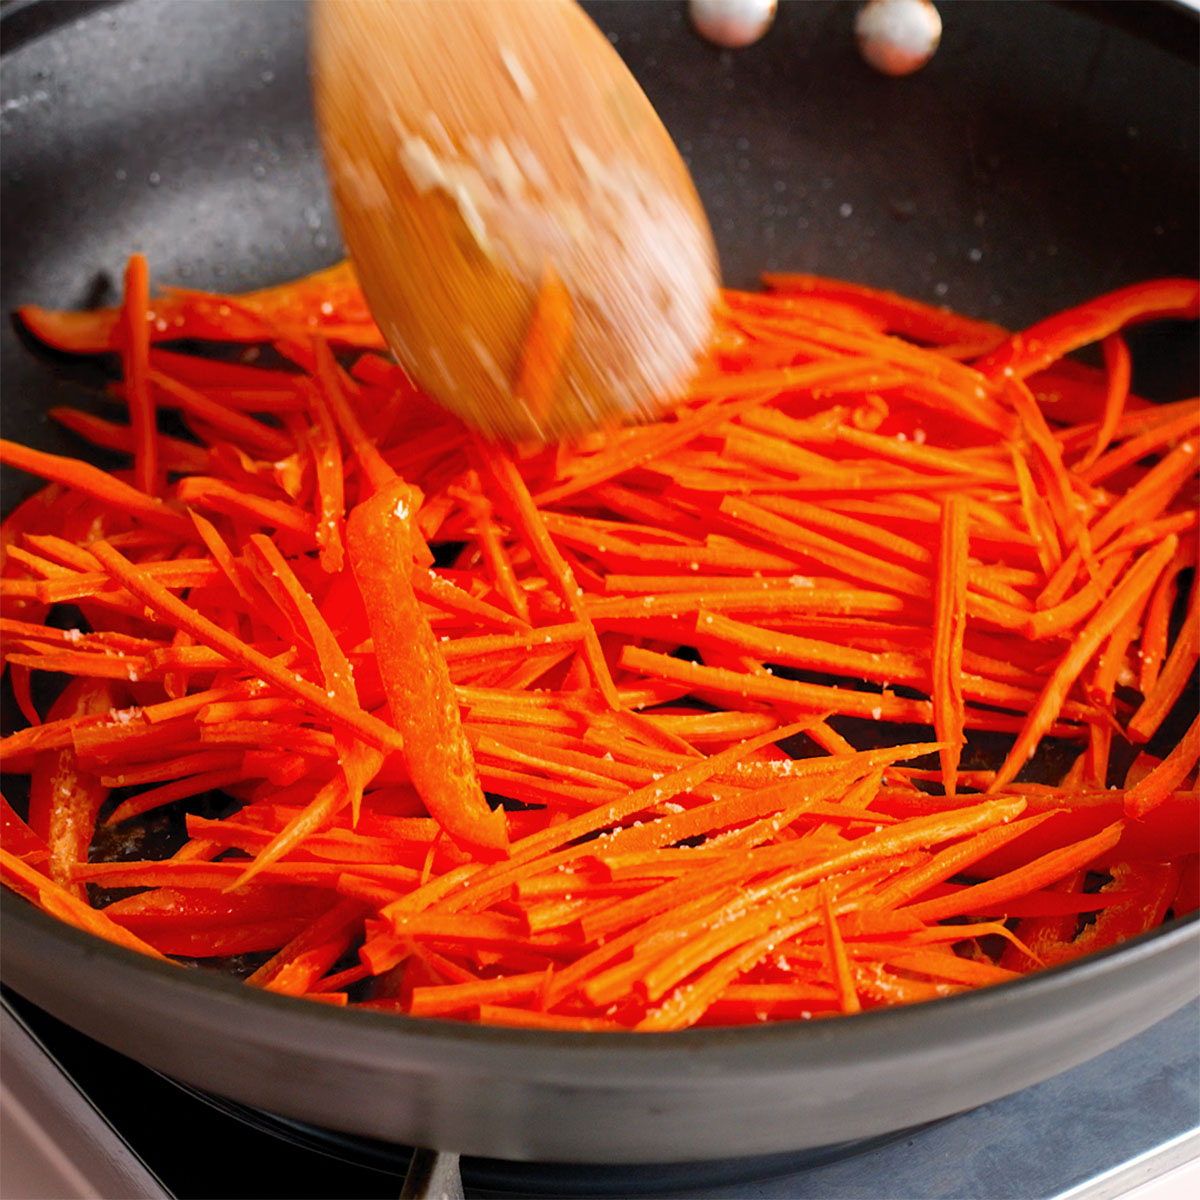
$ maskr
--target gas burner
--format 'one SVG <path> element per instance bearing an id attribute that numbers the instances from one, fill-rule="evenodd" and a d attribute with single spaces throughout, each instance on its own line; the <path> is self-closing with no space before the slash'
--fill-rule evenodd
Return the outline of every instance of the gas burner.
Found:
<path id="1" fill-rule="evenodd" d="M 562 1163 L 531 1163 L 479 1157 L 446 1155 L 344 1133 L 267 1112 L 176 1083 L 178 1088 L 222 1113 L 284 1143 L 363 1167 L 407 1178 L 407 1197 L 434 1196 L 428 1181 L 436 1175 L 439 1182 L 446 1171 L 457 1168 L 465 1194 L 473 1197 L 586 1198 L 691 1195 L 717 1188 L 755 1184 L 795 1175 L 860 1154 L 867 1154 L 919 1131 L 909 1130 L 812 1149 L 758 1156 L 662 1164 Z"/>

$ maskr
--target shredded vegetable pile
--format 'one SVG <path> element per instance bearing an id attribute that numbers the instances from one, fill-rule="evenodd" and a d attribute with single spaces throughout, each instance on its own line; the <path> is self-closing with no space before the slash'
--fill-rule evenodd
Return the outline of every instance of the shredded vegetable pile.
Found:
<path id="1" fill-rule="evenodd" d="M 125 947 L 180 963 L 219 962 L 254 986 L 330 1004 L 536 1028 L 653 1030 L 828 1016 L 994 985 L 1120 942 L 1197 907 L 1197 722 L 1186 717 L 1197 659 L 1197 399 L 1152 404 L 1133 393 L 1125 326 L 1198 315 L 1195 281 L 1157 280 L 1112 293 L 1016 333 L 884 292 L 809 276 L 768 276 L 763 293 L 723 292 L 713 347 L 685 399 L 658 422 L 545 448 L 486 444 L 419 394 L 389 357 L 346 265 L 280 288 L 234 297 L 173 290 L 151 299 L 146 262 L 133 257 L 120 308 L 84 314 L 23 309 L 26 328 L 51 348 L 118 361 L 110 416 L 64 408 L 50 415 L 82 439 L 78 460 L 2 442 L 2 463 L 46 482 L 3 522 L 3 655 L 20 726 L 4 737 L 3 882 L 48 913 Z M 549 304 L 536 306 L 521 370 L 532 393 L 547 392 L 568 330 Z"/>

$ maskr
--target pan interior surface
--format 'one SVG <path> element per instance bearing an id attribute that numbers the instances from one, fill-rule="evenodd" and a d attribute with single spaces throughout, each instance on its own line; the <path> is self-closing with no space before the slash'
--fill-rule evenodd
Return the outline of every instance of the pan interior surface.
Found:
<path id="1" fill-rule="evenodd" d="M 856 57 L 850 4 L 784 4 L 769 37 L 743 52 L 719 51 L 691 33 L 683 4 L 600 2 L 586 5 L 640 79 L 688 161 L 712 221 L 727 283 L 752 287 L 762 269 L 818 272 L 900 291 L 1012 327 L 1138 279 L 1197 271 L 1197 78 L 1194 60 L 1071 6 L 1001 2 L 944 6 L 943 46 L 927 69 L 904 81 L 875 76 Z M 700 1031 L 654 1038 L 546 1036 L 340 1013 L 254 993 L 224 979 L 163 969 L 64 929 L 5 894 L 4 983 L 94 1037 L 192 1084 L 274 1112 L 380 1138 L 506 1158 L 627 1162 L 774 1153 L 886 1133 L 1020 1089 L 1098 1053 L 1184 1004 L 1196 992 L 1197 926 L 1194 919 L 1070 969 L 928 1007 L 790 1028 Z M 77 453 L 79 444 L 43 416 L 53 404 L 89 406 L 87 380 L 25 346 L 9 316 L 22 303 L 75 308 L 113 302 L 129 252 L 145 253 L 157 283 L 236 292 L 326 267 L 341 256 L 313 130 L 306 66 L 306 13 L 303 4 L 129 0 L 120 4 L 19 6 L 20 27 L 5 17 L 0 122 L 3 150 L 0 232 L 3 435 L 48 449 Z M 1174 329 L 1135 337 L 1136 387 L 1148 394 L 1197 387 L 1195 332 Z M 30 479 L 4 472 L 3 511 L 31 491 Z"/>

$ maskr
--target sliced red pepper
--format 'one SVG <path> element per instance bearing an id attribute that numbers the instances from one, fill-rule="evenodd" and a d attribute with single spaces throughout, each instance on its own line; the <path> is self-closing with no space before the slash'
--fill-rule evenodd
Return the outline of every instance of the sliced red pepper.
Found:
<path id="1" fill-rule="evenodd" d="M 256 342 L 270 339 L 282 331 L 294 335 L 319 333 L 332 343 L 371 349 L 386 349 L 348 262 L 342 262 L 296 281 L 239 295 L 233 305 L 226 296 L 174 288 L 151 302 L 147 314 L 150 341 L 154 343 L 188 339 Z M 116 307 L 80 312 L 59 311 L 28 304 L 18 309 L 18 316 L 35 337 L 60 351 L 84 354 L 115 352 L 121 347 L 121 308 Z"/>
<path id="2" fill-rule="evenodd" d="M 1200 310 L 1200 283 L 1193 279 L 1169 278 L 1148 281 L 1113 291 L 1070 309 L 1065 310 L 1013 335 L 975 364 L 978 369 L 991 378 L 1006 376 L 1024 377 L 1046 369 L 1064 356 L 1133 324 L 1166 318 L 1195 320 Z"/>
<path id="3" fill-rule="evenodd" d="M 86 861 L 99 810 L 110 791 L 96 774 L 83 770 L 72 746 L 39 754 L 33 764 L 30 786 L 29 824 L 34 833 L 45 840 L 50 850 L 48 875 L 80 900 L 86 898 L 85 885 L 71 881 L 71 864 Z M 125 690 L 113 680 L 78 676 L 67 685 L 48 713 L 51 720 L 74 716 L 101 715 L 118 707 Z"/>
<path id="4" fill-rule="evenodd" d="M 347 548 L 353 573 L 364 601 L 375 652 L 393 723 L 404 737 L 403 754 L 414 785 L 433 816 L 457 844 L 493 858 L 508 851 L 507 829 L 503 812 L 490 810 L 479 782 L 471 747 L 464 733 L 451 679 L 427 618 L 422 611 L 412 584 L 413 558 L 420 536 L 416 528 L 417 491 L 401 480 L 382 489 L 351 512 L 346 527 Z"/>

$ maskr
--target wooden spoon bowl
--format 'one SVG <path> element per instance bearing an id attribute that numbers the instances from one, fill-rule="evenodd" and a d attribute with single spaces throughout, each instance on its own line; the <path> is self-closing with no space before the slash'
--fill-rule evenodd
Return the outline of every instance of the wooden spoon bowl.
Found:
<path id="1" fill-rule="evenodd" d="M 316 110 L 338 218 L 365 295 L 393 352 L 423 390 L 489 436 L 546 440 L 652 414 L 682 389 L 708 339 L 719 274 L 712 236 L 688 171 L 647 98 L 604 36 L 572 0 L 318 0 L 314 7 L 312 52 Z"/>

